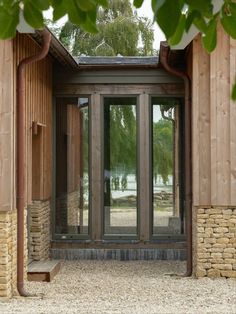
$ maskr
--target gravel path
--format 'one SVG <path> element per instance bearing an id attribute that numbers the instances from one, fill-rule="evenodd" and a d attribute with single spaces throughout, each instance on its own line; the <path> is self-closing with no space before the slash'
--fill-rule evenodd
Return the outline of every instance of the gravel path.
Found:
<path id="1" fill-rule="evenodd" d="M 97 313 L 106 314 L 157 314 L 177 314 L 194 313 L 203 314 L 207 313 L 236 314 L 236 281 L 232 279 L 211 279 L 207 278 L 201 279 L 186 278 L 169 274 L 178 273 L 184 273 L 185 263 L 181 262 L 146 261 L 131 261 L 127 262 L 113 261 L 63 261 L 63 267 L 52 283 L 37 283 L 33 282 L 27 283 L 27 290 L 37 294 L 38 298 L 15 298 L 11 300 L 0 301 L 0 314 L 14 313 L 35 314 L 85 313 L 92 314 Z"/>

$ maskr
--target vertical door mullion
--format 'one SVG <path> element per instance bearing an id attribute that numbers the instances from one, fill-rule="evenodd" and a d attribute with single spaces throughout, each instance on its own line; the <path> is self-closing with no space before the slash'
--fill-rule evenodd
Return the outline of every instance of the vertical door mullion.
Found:
<path id="1" fill-rule="evenodd" d="M 102 188 L 101 180 L 102 178 L 102 162 L 101 164 L 102 156 L 102 136 L 101 138 L 102 130 L 102 125 L 101 120 L 102 116 L 101 103 L 101 95 L 96 93 L 91 96 L 91 160 L 91 173 L 91 217 L 91 240 L 98 241 L 102 239 Z"/>
<path id="2" fill-rule="evenodd" d="M 139 213 L 140 211 L 139 217 L 140 217 L 139 221 L 140 225 L 139 228 L 141 241 L 148 241 L 150 238 L 151 219 L 150 218 L 150 208 L 151 202 L 150 195 L 150 182 L 151 182 L 150 178 L 151 174 L 150 169 L 150 128 L 149 126 L 151 122 L 150 119 L 149 98 L 148 94 L 142 93 L 139 98 L 139 118 L 138 116 L 139 122 L 139 176 L 139 202 L 140 206 Z"/>

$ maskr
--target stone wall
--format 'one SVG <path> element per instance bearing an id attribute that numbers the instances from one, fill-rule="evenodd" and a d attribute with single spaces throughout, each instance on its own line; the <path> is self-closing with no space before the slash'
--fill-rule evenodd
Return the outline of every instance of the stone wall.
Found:
<path id="1" fill-rule="evenodd" d="M 212 208 L 193 208 L 194 217 L 193 224 L 193 240 L 194 272 L 197 277 L 225 277 L 236 278 L 236 208 L 225 208 L 227 207 L 216 208 L 210 207 Z"/>
<path id="2" fill-rule="evenodd" d="M 29 256 L 34 260 L 44 260 L 49 258 L 50 252 L 50 201 L 44 201 L 38 200 L 40 201 L 33 201 L 31 205 L 28 206 L 28 210 L 29 218 L 28 220 L 29 224 Z"/>
<path id="3" fill-rule="evenodd" d="M 17 218 L 16 211 L 0 212 L 0 297 L 11 297 L 16 290 L 16 277 L 17 275 L 16 264 L 17 236 L 16 226 Z"/>

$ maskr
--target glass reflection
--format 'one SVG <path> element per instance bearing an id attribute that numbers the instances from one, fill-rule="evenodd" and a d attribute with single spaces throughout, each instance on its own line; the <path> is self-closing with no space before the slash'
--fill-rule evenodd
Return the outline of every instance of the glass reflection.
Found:
<path id="1" fill-rule="evenodd" d="M 131 234 L 135 235 L 137 232 L 137 190 L 136 161 L 136 98 L 132 97 L 114 98 L 106 97 L 104 100 L 104 212 L 105 234 L 116 234 L 120 235 Z"/>
<path id="2" fill-rule="evenodd" d="M 180 111 L 179 100 L 171 98 L 167 99 L 157 98 L 152 97 L 152 127 L 153 153 L 152 157 L 153 171 L 153 235 L 168 234 L 179 234 L 183 232 L 182 227 L 182 223 L 183 219 L 182 215 L 182 211 L 180 207 L 181 202 L 180 197 L 180 189 L 181 181 L 179 169 L 180 169 L 180 131 Z"/>
<path id="3" fill-rule="evenodd" d="M 89 117 L 88 98 L 63 98 L 57 99 L 56 110 L 56 231 L 57 234 L 88 234 L 89 212 L 89 124 Z"/>

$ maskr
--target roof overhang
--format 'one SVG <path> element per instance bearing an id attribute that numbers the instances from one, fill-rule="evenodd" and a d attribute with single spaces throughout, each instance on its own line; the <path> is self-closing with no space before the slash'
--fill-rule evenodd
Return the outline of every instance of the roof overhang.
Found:
<path id="1" fill-rule="evenodd" d="M 129 69 L 136 68 L 157 68 L 159 65 L 158 61 L 158 56 L 137 57 L 133 56 L 134 57 L 128 56 L 103 57 L 101 56 L 82 56 L 75 58 L 77 62 L 79 69 L 103 69 L 120 68 L 118 69 L 127 68 L 125 69 L 131 68 Z"/>
<path id="2" fill-rule="evenodd" d="M 66 68 L 74 69 L 78 69 L 78 66 L 76 61 L 69 52 L 63 45 L 47 27 L 45 27 L 46 31 L 50 33 L 52 37 L 51 36 L 51 40 L 49 52 L 54 59 L 55 59 Z M 41 33 L 43 32 L 39 30 L 35 30 L 34 34 L 29 34 L 38 44 L 42 45 L 42 38 Z"/>

